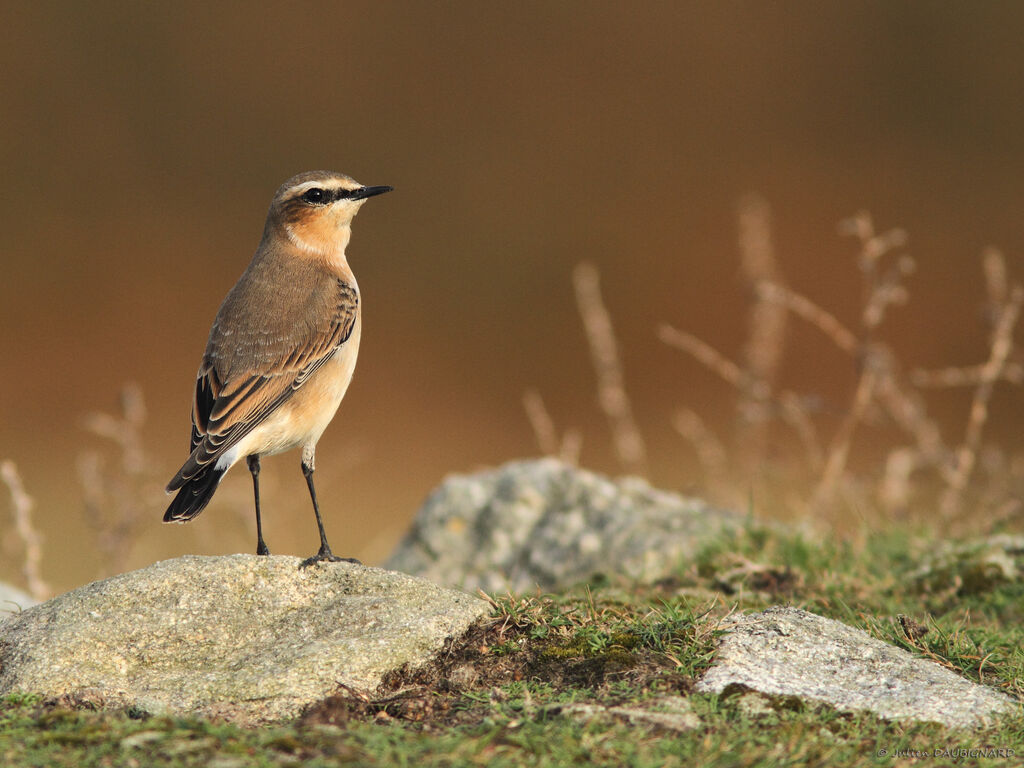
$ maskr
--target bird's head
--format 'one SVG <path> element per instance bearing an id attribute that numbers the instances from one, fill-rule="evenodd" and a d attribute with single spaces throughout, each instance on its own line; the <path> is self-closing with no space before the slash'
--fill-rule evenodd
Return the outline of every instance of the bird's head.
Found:
<path id="1" fill-rule="evenodd" d="M 345 249 L 351 233 L 351 221 L 368 198 L 392 190 L 391 186 L 364 186 L 344 174 L 326 171 L 311 171 L 292 177 L 277 190 L 269 210 L 265 235 L 283 236 L 301 250 L 314 255 L 329 256 Z"/>

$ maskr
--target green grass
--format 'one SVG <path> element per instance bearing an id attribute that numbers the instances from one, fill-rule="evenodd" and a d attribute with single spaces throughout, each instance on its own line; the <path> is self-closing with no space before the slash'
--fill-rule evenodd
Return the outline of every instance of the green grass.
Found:
<path id="1" fill-rule="evenodd" d="M 132 717 L 130 713 L 65 709 L 31 696 L 10 697 L 0 703 L 0 765 L 7 766 L 317 766 L 350 765 L 387 766 L 659 766 L 693 762 L 702 766 L 787 765 L 844 766 L 902 764 L 925 759 L 926 765 L 1015 765 L 1024 754 L 1024 717 L 1019 715 L 981 732 L 954 732 L 935 724 L 893 724 L 863 713 L 843 713 L 812 702 L 739 693 L 720 697 L 694 693 L 694 681 L 711 662 L 721 623 L 734 610 L 753 610 L 781 603 L 793 604 L 845 622 L 975 680 L 1024 697 L 1024 586 L 1009 580 L 965 587 L 954 566 L 944 582 L 914 580 L 913 574 L 935 544 L 908 532 L 867 539 L 858 546 L 840 543 L 813 544 L 801 538 L 752 527 L 741 535 L 715 544 L 653 587 L 607 580 L 554 595 L 494 595 L 494 616 L 427 670 L 394 675 L 373 698 L 344 692 L 320 704 L 297 723 L 252 729 L 188 719 Z M 644 706 L 664 696 L 685 696 L 700 719 L 698 729 L 680 732 L 627 724 L 608 717 L 583 722 L 561 713 L 560 706 L 570 702 Z"/>

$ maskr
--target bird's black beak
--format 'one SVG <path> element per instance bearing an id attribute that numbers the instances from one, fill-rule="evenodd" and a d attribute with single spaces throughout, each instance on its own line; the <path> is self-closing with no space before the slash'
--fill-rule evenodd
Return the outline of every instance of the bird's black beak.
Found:
<path id="1" fill-rule="evenodd" d="M 353 191 L 348 197 L 353 200 L 358 200 L 367 198 L 394 190 L 392 186 L 365 186 Z"/>

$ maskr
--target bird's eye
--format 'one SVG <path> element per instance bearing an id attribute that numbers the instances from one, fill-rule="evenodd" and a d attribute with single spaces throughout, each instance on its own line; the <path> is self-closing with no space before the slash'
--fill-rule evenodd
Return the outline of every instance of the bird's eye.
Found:
<path id="1" fill-rule="evenodd" d="M 318 188 L 313 188 L 308 190 L 302 195 L 302 199 L 307 202 L 313 204 L 321 204 L 327 202 L 328 198 L 328 194 L 324 189 Z"/>

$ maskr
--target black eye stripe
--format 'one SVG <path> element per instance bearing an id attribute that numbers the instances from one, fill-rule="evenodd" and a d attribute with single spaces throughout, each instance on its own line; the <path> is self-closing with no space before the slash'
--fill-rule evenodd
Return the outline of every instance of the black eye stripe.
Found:
<path id="1" fill-rule="evenodd" d="M 359 189 L 353 190 L 341 188 L 333 189 L 327 189 L 316 187 L 308 189 L 294 199 L 301 200 L 307 204 L 316 205 L 325 205 L 339 200 L 351 198 Z"/>

